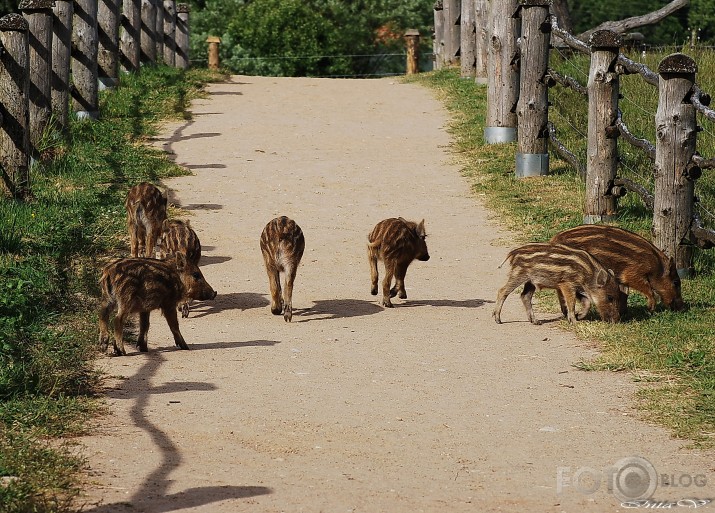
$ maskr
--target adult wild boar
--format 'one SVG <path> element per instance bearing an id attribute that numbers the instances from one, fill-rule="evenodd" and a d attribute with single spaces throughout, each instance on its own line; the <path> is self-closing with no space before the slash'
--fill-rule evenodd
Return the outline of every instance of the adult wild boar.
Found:
<path id="1" fill-rule="evenodd" d="M 167 218 L 167 199 L 157 187 L 147 182 L 143 182 L 131 188 L 125 201 L 125 207 L 127 211 L 127 224 L 130 237 L 130 253 L 132 257 L 146 256 L 153 257 L 155 245 L 161 233 L 163 221 Z"/>
<path id="2" fill-rule="evenodd" d="M 291 219 L 285 216 L 281 216 L 272 220 L 265 226 L 260 238 L 260 246 L 268 277 L 271 296 L 271 312 L 275 315 L 283 314 L 284 319 L 287 323 L 292 321 L 292 294 L 295 277 L 305 248 L 305 240 L 301 228 Z M 283 290 L 281 290 L 280 273 L 284 273 L 284 281 Z"/>
<path id="3" fill-rule="evenodd" d="M 424 219 L 418 224 L 400 217 L 382 220 L 373 228 L 368 238 L 368 257 L 371 275 L 371 295 L 378 295 L 378 260 L 382 260 L 385 267 L 385 276 L 382 283 L 382 305 L 392 309 L 391 298 L 398 294 L 401 299 L 407 299 L 404 281 L 408 267 L 413 260 L 428 261 L 430 257 L 426 243 L 426 235 L 424 223 Z M 395 285 L 391 287 L 393 276 L 395 280 Z"/>
<path id="4" fill-rule="evenodd" d="M 206 281 L 197 266 L 187 262 L 184 254 L 178 253 L 168 260 L 159 260 L 148 258 L 126 258 L 117 260 L 104 267 L 100 280 L 100 285 L 102 292 L 99 315 L 99 341 L 101 350 L 106 351 L 109 341 L 109 318 L 112 312 L 116 310 L 114 322 L 114 351 L 116 355 L 126 355 L 123 339 L 123 328 L 128 315 L 139 313 L 139 332 L 137 345 L 142 353 L 147 351 L 147 334 L 149 327 L 149 315 L 152 310 L 160 308 L 174 336 L 175 344 L 182 349 L 189 349 L 179 330 L 177 312 L 177 304 L 188 299 L 208 300 L 215 298 L 216 293 Z"/>
<path id="5" fill-rule="evenodd" d="M 535 291 L 544 288 L 554 289 L 558 291 L 562 309 L 571 323 L 576 323 L 575 304 L 580 294 L 593 303 L 602 319 L 609 322 L 618 322 L 620 318 L 617 302 L 619 290 L 619 285 L 612 271 L 606 269 L 593 257 L 587 252 L 563 245 L 546 243 L 530 243 L 510 251 L 505 260 L 511 267 L 506 284 L 498 291 L 495 309 L 493 315 L 497 323 L 501 323 L 501 310 L 506 297 L 519 285 L 525 285 L 521 297 L 530 322 L 534 324 L 541 324 L 535 319 L 532 308 L 532 298 Z M 578 318 L 583 318 L 585 312 Z"/>
<path id="6" fill-rule="evenodd" d="M 552 238 L 550 242 L 566 245 L 587 251 L 606 267 L 613 270 L 620 283 L 625 287 L 631 288 L 641 293 L 647 298 L 649 311 L 653 311 L 656 305 L 656 294 L 670 310 L 679 311 L 685 308 L 681 291 L 681 282 L 676 270 L 675 261 L 643 237 L 627 230 L 612 226 L 602 225 L 583 225 L 559 233 Z M 620 314 L 625 314 L 627 303 L 627 292 L 622 292 L 619 301 Z"/>

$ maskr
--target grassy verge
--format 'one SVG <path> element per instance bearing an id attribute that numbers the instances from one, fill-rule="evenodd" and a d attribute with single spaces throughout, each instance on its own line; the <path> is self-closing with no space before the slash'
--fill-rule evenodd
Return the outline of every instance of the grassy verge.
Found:
<path id="1" fill-rule="evenodd" d="M 129 186 L 142 181 L 154 181 L 184 172 L 167 160 L 162 152 L 141 143 L 156 132 L 161 119 L 185 117 L 189 101 L 199 95 L 203 84 L 219 77 L 201 70 L 184 71 L 163 67 L 143 69 L 140 74 L 123 76 L 121 87 L 102 96 L 100 121 L 74 123 L 66 139 L 49 133 L 43 143 L 43 159 L 31 173 L 32 200 L 22 202 L 0 197 L 0 512 L 72 512 L 79 489 L 78 474 L 84 464 L 68 440 L 86 430 L 89 420 L 102 406 L 92 395 L 101 378 L 92 363 L 96 355 L 96 327 L 97 267 L 99 258 L 125 248 L 123 200 Z"/>
<path id="2" fill-rule="evenodd" d="M 622 323 L 614 326 L 598 321 L 582 322 L 573 327 L 564 321 L 561 326 L 576 332 L 579 337 L 598 342 L 601 354 L 593 360 L 576 362 L 576 366 L 585 370 L 629 371 L 642 384 L 639 394 L 645 417 L 668 427 L 674 435 L 701 446 L 712 446 L 715 441 L 715 250 L 698 252 L 696 259 L 697 276 L 684 282 L 682 295 L 691 308 L 685 313 L 674 313 L 660 309 L 651 315 L 642 296 L 632 293 L 629 298 L 629 313 Z M 483 140 L 486 106 L 486 88 L 459 77 L 458 70 L 446 69 L 410 78 L 435 90 L 451 113 L 450 130 L 454 139 L 453 151 L 475 194 L 481 197 L 505 227 L 517 233 L 520 241 L 545 241 L 557 232 L 581 223 L 583 214 L 584 187 L 576 172 L 551 154 L 551 175 L 524 180 L 515 179 L 515 144 L 485 145 Z M 654 105 L 641 103 L 648 97 L 641 84 L 629 80 L 623 87 L 624 96 L 638 99 L 639 104 L 629 108 L 627 102 L 621 102 L 625 120 L 631 119 L 634 126 L 644 127 L 653 123 Z M 618 225 L 649 237 L 652 216 L 642 206 L 638 198 L 630 194 L 621 202 Z M 565 100 L 560 90 L 551 90 L 563 108 L 549 116 L 555 121 L 567 118 L 586 132 L 586 103 L 582 100 Z M 706 171 L 695 187 L 704 205 L 715 204 L 712 194 L 715 176 Z M 628 160 L 628 171 L 640 177 L 652 178 L 647 162 L 640 162 L 629 148 L 619 148 Z M 706 130 L 699 135 L 698 148 L 707 159 L 715 156 L 711 127 L 706 125 Z M 583 139 L 577 131 L 564 139 L 577 155 L 585 155 L 585 149 L 577 146 Z M 540 295 L 542 307 L 557 313 L 558 307 L 552 294 Z M 701 83 L 703 90 L 715 92 L 715 84 Z M 643 138 L 652 133 L 632 128 Z M 572 66 L 573 62 L 560 62 L 564 66 Z"/>

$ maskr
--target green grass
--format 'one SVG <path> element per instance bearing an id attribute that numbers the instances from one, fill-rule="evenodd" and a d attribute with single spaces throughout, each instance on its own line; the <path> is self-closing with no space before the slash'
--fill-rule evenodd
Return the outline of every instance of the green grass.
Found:
<path id="1" fill-rule="evenodd" d="M 639 394 L 644 418 L 668 427 L 674 436 L 702 446 L 712 446 L 715 442 L 715 250 L 695 251 L 696 276 L 683 282 L 683 295 L 690 308 L 686 313 L 675 313 L 659 308 L 652 315 L 648 312 L 644 298 L 638 294 L 629 295 L 629 312 L 621 324 L 612 325 L 599 321 L 580 322 L 573 326 L 562 320 L 561 326 L 588 340 L 596 341 L 600 349 L 599 356 L 587 361 L 575 362 L 576 367 L 586 370 L 628 371 L 640 383 Z M 473 190 L 495 214 L 502 226 L 517 233 L 517 240 L 507 241 L 509 247 L 528 241 L 545 241 L 561 230 L 581 224 L 583 216 L 584 186 L 575 170 L 552 153 L 549 176 L 518 180 L 514 177 L 516 144 L 485 145 L 483 141 L 486 106 L 486 88 L 459 77 L 458 70 L 452 68 L 409 77 L 435 90 L 450 112 L 454 155 Z M 559 128 L 559 138 L 585 163 L 587 108 L 585 99 L 560 87 L 550 90 L 550 118 Z M 654 140 L 653 116 L 657 103 L 657 89 L 633 77 L 626 77 L 622 85 L 624 120 L 636 135 Z M 630 194 L 620 201 L 617 224 L 650 238 L 652 218 L 635 195 Z M 619 150 L 625 162 L 619 173 L 642 183 L 652 191 L 652 164 L 619 141 Z M 576 56 L 567 60 L 553 57 L 551 65 L 585 84 L 588 71 L 588 59 Z M 696 193 L 707 210 L 715 213 L 715 172 L 704 169 L 703 177 L 696 183 Z M 696 57 L 700 71 L 698 83 L 704 91 L 715 92 L 715 75 L 706 72 L 715 68 L 715 55 L 702 53 Z M 705 158 L 715 157 L 715 131 L 711 123 L 698 119 L 705 130 L 698 134 L 698 149 Z M 556 313 L 559 307 L 552 293 L 539 294 L 540 307 Z M 650 55 L 648 63 L 653 70 L 664 55 Z"/>
<path id="2" fill-rule="evenodd" d="M 43 142 L 43 160 L 31 171 L 32 198 L 24 202 L 0 197 L 0 512 L 72 512 L 79 492 L 78 473 L 84 464 L 72 449 L 70 437 L 85 431 L 88 421 L 102 406 L 93 395 L 102 378 L 94 366 L 96 351 L 96 307 L 98 266 L 103 257 L 126 249 L 123 199 L 130 185 L 186 173 L 168 160 L 163 152 L 143 143 L 158 131 L 160 121 L 168 118 L 183 119 L 190 101 L 201 93 L 202 84 L 220 77 L 203 70 L 183 71 L 166 67 L 144 68 L 141 73 L 122 76 L 122 86 L 101 96 L 101 119 L 94 122 L 73 122 L 66 137 L 48 131 Z"/>

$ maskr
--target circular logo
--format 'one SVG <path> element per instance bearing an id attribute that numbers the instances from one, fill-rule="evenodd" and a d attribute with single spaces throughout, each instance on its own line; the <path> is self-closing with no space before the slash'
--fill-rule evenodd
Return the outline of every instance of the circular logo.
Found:
<path id="1" fill-rule="evenodd" d="M 647 459 L 636 456 L 621 459 L 614 465 L 613 482 L 613 494 L 620 500 L 624 502 L 649 499 L 655 491 L 657 486 L 657 473 L 654 467 Z"/>

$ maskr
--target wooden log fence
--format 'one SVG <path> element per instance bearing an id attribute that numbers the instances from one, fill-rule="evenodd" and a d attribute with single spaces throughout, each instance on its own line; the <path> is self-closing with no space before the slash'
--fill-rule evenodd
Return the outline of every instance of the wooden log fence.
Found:
<path id="1" fill-rule="evenodd" d="M 696 84 L 697 65 L 688 57 L 679 53 L 666 57 L 656 72 L 620 53 L 621 40 L 614 32 L 594 31 L 587 42 L 580 40 L 559 27 L 555 16 L 549 13 L 551 0 L 462 0 L 461 57 L 470 60 L 459 69 L 462 76 L 472 76 L 472 59 L 475 63 L 475 77 L 479 82 L 479 59 L 474 56 L 486 45 L 486 76 L 487 100 L 484 139 L 489 145 L 516 141 L 515 162 L 516 176 L 521 178 L 548 173 L 548 150 L 552 151 L 574 168 L 585 181 L 584 223 L 608 222 L 616 217 L 619 198 L 630 192 L 635 193 L 653 213 L 654 243 L 675 260 L 679 273 L 685 277 L 692 271 L 693 247 L 715 248 L 715 230 L 705 227 L 699 215 L 695 184 L 704 169 L 715 169 L 715 158 L 702 156 L 697 152 L 696 137 L 698 132 L 696 112 L 715 123 L 715 110 L 709 108 L 711 97 Z M 584 163 L 558 139 L 556 127 L 548 118 L 548 90 L 555 86 L 568 87 L 582 95 L 588 103 L 588 127 L 586 157 Z M 660 90 L 655 143 L 634 135 L 628 128 L 619 107 L 620 75 L 635 74 Z M 550 44 L 553 40 L 578 53 L 589 54 L 591 61 L 587 86 L 548 67 Z M 653 163 L 653 192 L 644 185 L 619 175 L 618 138 L 645 154 Z M 450 16 L 443 11 L 455 11 L 454 1 L 438 0 L 434 7 L 435 23 L 435 69 L 449 65 L 453 54 Z"/>
<path id="2" fill-rule="evenodd" d="M 0 18 L 0 108 L 0 166 L 4 194 L 20 199 L 31 197 L 31 171 L 33 159 L 39 158 L 40 143 L 48 128 L 66 133 L 72 115 L 78 119 L 96 119 L 99 115 L 99 89 L 116 87 L 120 79 L 120 65 L 125 72 L 138 71 L 141 60 L 142 38 L 152 41 L 155 52 L 152 60 L 145 60 L 145 64 L 157 63 L 156 40 L 161 39 L 162 61 L 183 69 L 189 66 L 189 7 L 185 4 L 176 4 L 174 0 L 152 0 L 148 2 L 154 10 L 163 12 L 161 30 L 157 30 L 156 18 L 142 31 L 142 0 L 22 0 L 17 7 L 22 14 L 9 14 Z"/>

